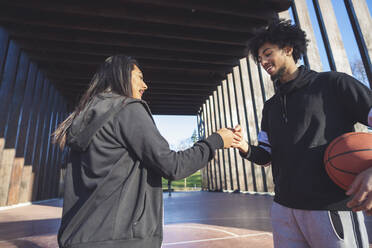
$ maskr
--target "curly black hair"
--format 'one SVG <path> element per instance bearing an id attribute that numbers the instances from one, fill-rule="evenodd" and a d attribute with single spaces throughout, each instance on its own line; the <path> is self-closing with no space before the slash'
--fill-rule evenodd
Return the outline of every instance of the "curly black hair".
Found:
<path id="1" fill-rule="evenodd" d="M 307 34 L 296 25 L 292 25 L 290 20 L 278 19 L 273 21 L 265 28 L 261 29 L 256 32 L 254 37 L 248 41 L 248 45 L 247 49 L 249 54 L 251 54 L 256 62 L 258 62 L 258 50 L 264 43 L 268 42 L 276 45 L 280 48 L 287 46 L 293 47 L 293 53 L 292 55 L 295 62 L 297 62 L 300 57 L 306 53 L 307 44 L 309 40 L 305 38 Z"/>

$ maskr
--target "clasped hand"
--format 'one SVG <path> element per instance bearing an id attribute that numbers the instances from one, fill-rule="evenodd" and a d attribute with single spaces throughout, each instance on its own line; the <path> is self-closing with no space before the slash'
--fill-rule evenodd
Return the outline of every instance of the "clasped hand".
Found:
<path id="1" fill-rule="evenodd" d="M 358 211 L 362 210 L 366 211 L 367 216 L 368 215 L 372 215 L 372 168 L 370 168 L 358 174 L 358 175 L 350 186 L 348 191 L 345 193 L 348 195 L 353 195 L 352 199 L 346 205 L 354 211 Z"/>
<path id="2" fill-rule="evenodd" d="M 216 132 L 222 137 L 222 138 L 224 142 L 224 148 L 237 148 L 241 151 L 244 152 L 248 151 L 248 146 L 247 142 L 243 139 L 243 130 L 240 125 L 238 125 L 233 128 L 222 128 Z"/>

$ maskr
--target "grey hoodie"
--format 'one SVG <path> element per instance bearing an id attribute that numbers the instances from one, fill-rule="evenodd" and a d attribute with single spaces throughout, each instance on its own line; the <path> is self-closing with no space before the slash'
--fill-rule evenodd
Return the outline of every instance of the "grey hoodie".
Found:
<path id="1" fill-rule="evenodd" d="M 223 147 L 223 141 L 218 134 L 213 134 L 206 139 L 198 142 L 192 147 L 184 151 L 177 152 L 171 151 L 167 142 L 161 135 L 155 125 L 148 107 L 144 101 L 128 98 L 109 93 L 102 93 L 94 98 L 92 102 L 76 117 L 68 131 L 67 142 L 71 148 L 70 157 L 66 173 L 62 221 L 58 236 L 59 247 L 116 247 L 141 247 L 148 248 L 161 246 L 162 238 L 163 201 L 161 177 L 173 180 L 181 179 L 190 175 L 206 165 L 208 161 L 214 157 L 215 150 Z M 118 110 L 112 117 L 108 117 L 108 111 L 114 108 Z"/>

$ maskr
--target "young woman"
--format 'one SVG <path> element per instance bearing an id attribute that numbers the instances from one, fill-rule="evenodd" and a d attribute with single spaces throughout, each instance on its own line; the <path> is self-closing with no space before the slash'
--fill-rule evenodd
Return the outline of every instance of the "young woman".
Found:
<path id="1" fill-rule="evenodd" d="M 177 180 L 189 176 L 206 165 L 209 160 L 213 158 L 216 149 L 231 146 L 234 136 L 231 130 L 221 129 L 204 140 L 198 142 L 192 147 L 184 151 L 176 152 L 170 150 L 167 142 L 161 135 L 156 127 L 147 104 L 141 100 L 143 94 L 148 87 L 143 80 L 143 75 L 136 60 L 124 55 L 118 55 L 107 58 L 92 79 L 89 88 L 84 95 L 75 111 L 60 125 L 54 134 L 55 141 L 63 146 L 67 144 L 71 149 L 65 180 L 64 205 L 61 225 L 58 236 L 59 247 L 85 247 L 132 247 L 160 247 L 162 242 L 163 216 L 162 177 L 173 180 Z"/>

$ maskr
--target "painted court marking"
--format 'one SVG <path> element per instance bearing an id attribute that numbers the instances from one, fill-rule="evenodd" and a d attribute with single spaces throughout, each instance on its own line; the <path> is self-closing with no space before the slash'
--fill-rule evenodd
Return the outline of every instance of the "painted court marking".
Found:
<path id="1" fill-rule="evenodd" d="M 209 227 L 192 226 L 186 225 L 179 225 L 175 226 L 170 226 L 173 228 L 192 228 L 197 229 L 210 230 L 222 232 L 228 234 L 232 236 L 238 237 L 239 235 L 236 234 L 225 230 Z"/>
<path id="2" fill-rule="evenodd" d="M 187 244 L 192 243 L 196 243 L 212 241 L 221 240 L 226 240 L 240 238 L 250 237 L 257 236 L 261 236 L 266 235 L 273 236 L 269 233 L 259 233 L 257 234 L 249 234 L 231 237 L 214 238 L 208 239 L 195 240 L 189 241 L 185 241 L 170 243 L 164 243 L 163 246 L 174 245 Z"/>
<path id="3" fill-rule="evenodd" d="M 193 226 L 183 225 L 178 225 L 176 226 L 169 226 L 167 227 L 176 228 L 192 228 L 196 229 L 209 230 L 221 232 L 222 232 L 231 236 L 226 237 L 216 238 L 204 239 L 196 240 L 184 241 L 167 243 L 163 243 L 162 246 L 180 245 L 184 244 L 197 243 L 213 241 L 224 240 L 228 240 L 233 239 L 250 237 L 267 235 L 271 237 L 272 237 L 272 234 L 267 232 L 261 233 L 248 234 L 242 235 L 238 235 L 234 233 L 224 230 L 216 228 L 208 227 Z"/>

